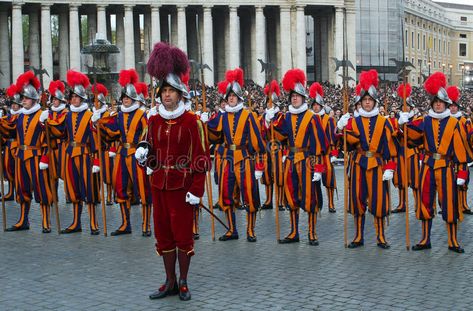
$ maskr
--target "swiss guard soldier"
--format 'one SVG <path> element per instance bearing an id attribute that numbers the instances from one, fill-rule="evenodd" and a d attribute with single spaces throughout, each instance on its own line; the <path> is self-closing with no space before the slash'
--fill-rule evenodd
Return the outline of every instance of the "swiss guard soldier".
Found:
<path id="1" fill-rule="evenodd" d="M 141 163 L 145 163 L 153 172 L 151 176 L 154 228 L 156 240 L 156 252 L 163 257 L 166 274 L 166 281 L 158 290 L 150 295 L 150 299 L 158 299 L 171 295 L 179 294 L 180 300 L 188 300 L 192 298 L 187 285 L 187 276 L 191 257 L 194 253 L 194 244 L 192 228 L 193 224 L 193 205 L 198 204 L 204 192 L 205 175 L 209 167 L 209 158 L 202 147 L 196 116 L 185 110 L 182 94 L 187 91 L 185 86 L 181 81 L 179 77 L 190 69 L 186 54 L 179 49 L 160 42 L 156 44 L 147 64 L 148 73 L 161 82 L 158 93 L 162 103 L 158 108 L 158 114 L 151 117 L 149 121 L 147 139 L 138 146 L 135 156 Z M 178 282 L 175 271 L 176 257 L 179 262 L 180 277 Z"/>
<path id="2" fill-rule="evenodd" d="M 258 189 L 256 183 L 263 173 L 263 162 L 258 160 L 254 165 L 252 158 L 259 152 L 264 152 L 265 148 L 257 123 L 252 112 L 248 109 L 244 109 L 243 80 L 243 69 L 237 68 L 226 72 L 227 87 L 225 97 L 228 103 L 225 107 L 226 113 L 218 114 L 208 122 L 208 134 L 212 142 L 218 141 L 223 138 L 224 143 L 221 164 L 219 186 L 219 204 L 227 217 L 229 229 L 219 240 L 224 241 L 238 239 L 239 235 L 236 227 L 235 216 L 234 192 L 237 187 L 241 192 L 244 204 L 247 210 L 247 242 L 256 242 L 255 228 L 256 218 L 256 213 L 260 206 Z M 205 123 L 208 115 L 202 113 L 201 120 Z"/>
<path id="3" fill-rule="evenodd" d="M 463 218 L 462 207 L 458 206 L 457 186 L 463 186 L 467 178 L 468 172 L 464 169 L 455 172 L 455 165 L 462 167 L 471 160 L 467 154 L 461 134 L 461 126 L 458 120 L 451 116 L 448 106 L 453 104 L 446 91 L 446 76 L 440 72 L 435 72 L 424 83 L 425 90 L 431 97 L 431 107 L 427 116 L 418 118 L 409 122 L 409 114 L 405 112 L 400 113 L 399 124 L 408 123 L 408 138 L 418 144 L 423 143 L 425 153 L 419 177 L 419 186 L 418 207 L 415 216 L 422 221 L 422 240 L 411 248 L 416 251 L 432 248 L 430 239 L 432 220 L 435 215 L 435 207 L 436 193 L 442 210 L 442 217 L 447 226 L 449 250 L 462 254 L 464 250 L 459 244 L 457 238 L 457 225 Z"/>
<path id="4" fill-rule="evenodd" d="M 99 229 L 96 217 L 96 205 L 99 201 L 99 188 L 98 179 L 92 176 L 100 171 L 99 159 L 96 155 L 96 143 L 91 120 L 92 114 L 88 109 L 86 89 L 90 83 L 88 78 L 85 74 L 71 70 L 67 71 L 67 82 L 70 88 L 70 111 L 64 113 L 54 120 L 50 119 L 47 121 L 50 127 L 50 133 L 55 138 L 61 138 L 66 141 L 65 160 L 64 159 L 65 171 L 66 194 L 73 205 L 73 221 L 71 225 L 60 232 L 66 234 L 82 231 L 81 223 L 82 205 L 84 201 L 87 205 L 90 219 L 90 231 L 92 235 L 99 235 Z"/>
<path id="5" fill-rule="evenodd" d="M 360 94 L 356 101 L 361 101 L 361 106 L 358 110 L 359 117 L 351 118 L 348 113 L 342 116 L 336 125 L 340 131 L 346 128 L 347 136 L 347 142 L 354 151 L 350 164 L 350 180 L 349 184 L 350 190 L 349 211 L 354 217 L 356 232 L 355 237 L 347 248 L 356 248 L 364 245 L 364 232 L 365 214 L 367 208 L 374 217 L 374 224 L 376 231 L 378 248 L 386 249 L 390 247 L 385 238 L 385 219 L 388 213 L 389 206 L 388 183 L 393 177 L 396 165 L 392 158 L 396 156 L 396 147 L 392 136 L 394 131 L 389 120 L 379 114 L 378 105 L 378 73 L 374 70 L 362 72 L 360 76 Z"/>
<path id="6" fill-rule="evenodd" d="M 7 229 L 7 231 L 29 230 L 29 222 L 28 217 L 33 194 L 34 194 L 36 202 L 40 203 L 42 218 L 42 233 L 48 233 L 51 231 L 50 224 L 50 206 L 52 202 L 52 195 L 49 187 L 48 170 L 39 170 L 40 163 L 43 159 L 43 146 L 45 142 L 43 122 L 48 118 L 48 111 L 41 111 L 41 107 L 39 103 L 40 97 L 39 93 L 40 83 L 31 70 L 17 77 L 16 85 L 18 93 L 23 97 L 22 102 L 23 107 L 21 112 L 16 119 L 1 119 L 0 127 L 2 131 L 7 137 L 12 138 L 16 137 L 18 147 L 15 156 L 16 160 L 15 171 L 16 181 L 17 201 L 21 206 L 20 218 L 15 225 Z"/>
<path id="7" fill-rule="evenodd" d="M 290 209 L 291 232 L 279 243 L 288 243 L 299 242 L 299 209 L 306 211 L 308 215 L 308 239 L 310 245 L 319 245 L 316 229 L 317 214 L 322 201 L 321 184 L 322 174 L 324 170 L 323 155 L 327 151 L 328 145 L 326 136 L 319 119 L 309 109 L 307 101 L 309 97 L 305 87 L 306 81 L 305 73 L 299 69 L 291 69 L 285 73 L 282 82 L 284 90 L 289 93 L 290 104 L 288 113 L 279 113 L 278 106 L 266 110 L 265 120 L 268 126 L 273 122 L 276 136 L 279 141 L 287 140 L 289 152 L 284 165 L 284 187 L 286 202 Z"/>

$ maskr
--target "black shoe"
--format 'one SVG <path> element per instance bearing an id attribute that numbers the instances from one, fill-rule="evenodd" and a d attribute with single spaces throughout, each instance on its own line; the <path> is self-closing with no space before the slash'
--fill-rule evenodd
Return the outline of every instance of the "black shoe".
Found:
<path id="1" fill-rule="evenodd" d="M 73 229 L 69 228 L 68 228 L 61 230 L 61 234 L 67 234 L 79 232 L 83 232 L 82 231 L 81 227 L 78 227 Z"/>
<path id="2" fill-rule="evenodd" d="M 142 231 L 142 236 L 145 237 L 150 237 L 151 235 L 151 231 Z"/>
<path id="3" fill-rule="evenodd" d="M 353 249 L 356 248 L 360 247 L 364 245 L 364 242 L 353 242 L 355 241 L 351 242 L 352 243 L 348 244 L 347 248 Z"/>
<path id="4" fill-rule="evenodd" d="M 417 244 L 411 247 L 413 248 L 410 248 L 414 251 L 418 251 L 422 250 L 431 249 L 431 244 L 429 243 L 427 244 Z"/>
<path id="5" fill-rule="evenodd" d="M 115 204 L 111 201 L 106 201 L 106 205 L 109 206 Z"/>
<path id="6" fill-rule="evenodd" d="M 439 209 L 438 214 L 442 214 L 442 210 L 440 210 Z"/>
<path id="7" fill-rule="evenodd" d="M 329 208 L 329 212 L 332 213 L 336 213 L 336 209 L 334 208 Z"/>
<path id="8" fill-rule="evenodd" d="M 469 210 L 471 209 L 467 209 L 463 211 L 463 214 L 472 215 L 473 215 L 473 211 Z"/>
<path id="9" fill-rule="evenodd" d="M 319 245 L 319 241 L 315 239 L 313 240 L 309 240 L 308 244 L 312 246 L 315 246 Z"/>
<path id="10" fill-rule="evenodd" d="M 30 229 L 29 224 L 25 224 L 27 225 L 19 226 L 13 226 L 9 228 L 6 229 L 7 232 L 21 231 L 28 230 Z"/>
<path id="11" fill-rule="evenodd" d="M 284 206 L 282 205 L 279 206 L 279 211 L 285 211 L 286 210 Z"/>
<path id="12" fill-rule="evenodd" d="M 169 283 L 167 279 L 165 283 L 155 292 L 149 295 L 149 298 L 153 300 L 154 299 L 160 299 L 169 296 L 176 295 L 179 293 L 179 289 L 177 283 L 177 281 L 174 282 L 174 286 L 171 288 L 169 287 Z"/>
<path id="13" fill-rule="evenodd" d="M 9 195 L 11 196 L 5 196 L 4 201 L 13 201 L 14 199 L 14 195 Z M 0 198 L 1 200 L 1 195 Z"/>
<path id="14" fill-rule="evenodd" d="M 247 236 L 247 241 L 250 242 L 256 242 L 257 240 L 256 236 Z"/>
<path id="15" fill-rule="evenodd" d="M 132 230 L 118 230 L 118 229 L 114 231 L 111 234 L 111 236 L 115 236 L 129 234 L 133 233 L 130 231 Z"/>
<path id="16" fill-rule="evenodd" d="M 191 299 L 191 294 L 188 288 L 186 280 L 179 280 L 179 299 L 183 301 L 187 301 Z"/>
<path id="17" fill-rule="evenodd" d="M 279 245 L 280 244 L 283 244 L 296 243 L 300 241 L 299 237 L 291 238 L 285 237 L 284 239 L 280 240 L 278 240 Z"/>
<path id="18" fill-rule="evenodd" d="M 394 214 L 397 213 L 405 213 L 406 211 L 406 209 L 404 208 L 397 208 L 393 210 L 390 212 Z"/>
<path id="19" fill-rule="evenodd" d="M 271 204 L 263 204 L 261 208 L 261 209 L 265 210 L 269 209 L 273 209 L 273 205 Z"/>
<path id="20" fill-rule="evenodd" d="M 93 235 L 99 235 L 100 233 L 99 229 L 93 230 L 91 228 L 91 230 L 90 234 Z"/>
<path id="21" fill-rule="evenodd" d="M 235 234 L 227 235 L 226 234 L 219 237 L 219 241 L 236 240 L 239 238 L 238 234 Z"/>
<path id="22" fill-rule="evenodd" d="M 465 252 L 463 248 L 459 246 L 455 247 L 451 246 L 449 246 L 448 249 L 454 252 L 459 253 L 463 253 Z"/>
<path id="23" fill-rule="evenodd" d="M 195 240 L 199 240 L 200 238 L 200 234 L 199 233 L 195 233 L 194 235 L 193 233 L 193 239 Z"/>
<path id="24" fill-rule="evenodd" d="M 51 229 L 49 228 L 43 228 L 42 231 L 42 233 L 50 233 L 51 231 Z"/>
<path id="25" fill-rule="evenodd" d="M 385 243 L 377 243 L 377 246 L 382 249 L 389 249 L 390 247 L 390 246 L 387 242 Z"/>
<path id="26" fill-rule="evenodd" d="M 222 211 L 222 209 L 218 203 L 217 202 L 214 206 L 214 210 L 218 210 Z"/>

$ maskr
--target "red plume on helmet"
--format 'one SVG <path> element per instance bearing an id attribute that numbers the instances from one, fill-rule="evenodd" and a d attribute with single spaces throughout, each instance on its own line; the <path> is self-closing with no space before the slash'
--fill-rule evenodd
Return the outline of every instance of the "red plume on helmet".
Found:
<path id="1" fill-rule="evenodd" d="M 372 69 L 368 71 L 362 71 L 359 78 L 359 84 L 362 86 L 360 87 L 366 91 L 368 91 L 372 85 L 376 88 L 378 87 L 378 82 L 379 84 L 378 77 L 378 73 L 376 70 Z"/>
<path id="2" fill-rule="evenodd" d="M 189 88 L 190 73 L 188 70 L 187 72 L 182 75 L 181 74 L 181 79 L 182 83 L 183 83 Z"/>
<path id="3" fill-rule="evenodd" d="M 264 93 L 267 97 L 271 88 L 271 92 L 276 94 L 279 97 L 281 93 L 279 84 L 276 80 L 272 80 L 271 83 L 266 85 L 264 89 Z"/>
<path id="4" fill-rule="evenodd" d="M 437 95 L 440 88 L 445 88 L 447 84 L 446 76 L 441 72 L 435 72 L 429 77 L 427 79 L 424 84 L 424 89 L 425 87 L 426 92 L 433 96 Z"/>
<path id="5" fill-rule="evenodd" d="M 119 79 L 118 81 L 121 86 L 124 87 L 129 84 L 133 84 L 132 85 L 136 84 L 139 80 L 138 74 L 135 69 L 131 69 L 127 70 L 121 70 L 119 74 Z"/>
<path id="6" fill-rule="evenodd" d="M 460 98 L 460 92 L 457 86 L 451 86 L 446 89 L 448 96 L 453 102 L 458 103 L 458 102 Z"/>
<path id="7" fill-rule="evenodd" d="M 412 90 L 412 88 L 410 84 L 409 83 L 403 84 L 405 83 L 401 84 L 400 84 L 397 89 L 397 93 L 400 98 L 406 98 L 410 97 Z"/>
<path id="8" fill-rule="evenodd" d="M 37 90 L 39 89 L 41 84 L 40 83 L 39 79 L 35 76 L 33 71 L 27 71 L 19 76 L 16 82 L 17 89 L 21 92 L 21 91 L 25 86 L 29 84 L 31 85 Z"/>
<path id="9" fill-rule="evenodd" d="M 106 87 L 102 84 L 100 83 L 96 83 L 96 84 L 92 86 L 92 91 L 95 95 L 95 93 L 99 94 L 103 94 L 104 98 L 105 97 L 108 95 L 108 91 Z"/>
<path id="10" fill-rule="evenodd" d="M 362 88 L 361 84 L 357 84 L 355 88 L 355 92 L 356 96 L 360 96 Z"/>
<path id="11" fill-rule="evenodd" d="M 315 98 L 317 95 L 317 94 L 321 96 L 322 97 L 324 96 L 324 92 L 322 86 L 317 82 L 313 82 L 309 89 L 309 94 L 311 98 Z"/>
<path id="12" fill-rule="evenodd" d="M 80 72 L 72 70 L 68 70 L 67 73 L 67 82 L 70 87 L 73 87 L 77 85 L 81 85 L 85 88 L 87 88 L 90 84 L 89 78 L 84 74 Z"/>
<path id="13" fill-rule="evenodd" d="M 291 69 L 287 71 L 283 77 L 282 82 L 283 89 L 288 92 L 291 90 L 293 90 L 296 84 L 299 83 L 303 86 L 305 87 L 306 83 L 306 77 L 304 71 L 300 70 L 302 69 Z"/>
<path id="14" fill-rule="evenodd" d="M 148 94 L 148 87 L 146 83 L 142 82 L 137 82 L 135 85 L 136 90 L 138 94 L 142 94 L 145 99 L 149 97 Z"/>
<path id="15" fill-rule="evenodd" d="M 57 90 L 59 90 L 63 95 L 65 92 L 65 86 L 63 82 L 59 80 L 53 80 L 55 81 L 51 81 L 48 89 L 50 94 L 53 96 L 55 96 Z"/>
<path id="16" fill-rule="evenodd" d="M 151 76 L 155 77 L 159 80 L 165 79 L 169 73 L 173 73 L 180 77 L 189 71 L 190 65 L 187 56 L 183 51 L 176 47 L 171 46 L 163 41 L 156 43 L 150 56 L 147 65 L 147 71 Z"/>
<path id="17" fill-rule="evenodd" d="M 16 84 L 12 84 L 6 89 L 6 93 L 8 97 L 13 98 L 15 95 L 20 93 L 20 92 L 17 87 Z"/>
<path id="18" fill-rule="evenodd" d="M 217 82 L 219 83 L 217 85 L 218 89 L 218 93 L 223 96 L 226 94 L 226 90 L 228 83 L 225 79 L 224 81 Z"/>
<path id="19" fill-rule="evenodd" d="M 225 80 L 226 78 L 227 83 L 231 83 L 236 82 L 242 87 L 244 86 L 244 73 L 242 69 L 241 68 L 237 68 L 233 70 L 228 70 L 225 75 Z"/>

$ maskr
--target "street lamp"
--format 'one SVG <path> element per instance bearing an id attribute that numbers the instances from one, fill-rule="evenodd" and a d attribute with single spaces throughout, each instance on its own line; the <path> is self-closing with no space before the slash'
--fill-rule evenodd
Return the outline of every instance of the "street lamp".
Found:
<path id="1" fill-rule="evenodd" d="M 452 77 L 452 71 L 453 65 L 451 64 L 449 64 L 450 76 L 450 84 L 454 83 L 453 82 Z"/>
<path id="2" fill-rule="evenodd" d="M 428 65 L 428 71 L 430 77 L 431 74 L 431 63 L 429 60 Z"/>
<path id="3" fill-rule="evenodd" d="M 445 68 L 446 64 L 444 63 L 442 63 L 442 72 L 445 73 Z"/>

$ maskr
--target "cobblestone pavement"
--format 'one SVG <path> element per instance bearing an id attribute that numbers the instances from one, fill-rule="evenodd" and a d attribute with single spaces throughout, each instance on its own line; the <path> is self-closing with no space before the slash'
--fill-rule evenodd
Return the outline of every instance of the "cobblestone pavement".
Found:
<path id="1" fill-rule="evenodd" d="M 258 218 L 256 228 L 258 243 L 249 243 L 244 239 L 226 242 L 212 241 L 210 235 L 209 216 L 204 213 L 202 217 L 201 239 L 195 243 L 196 255 L 192 260 L 189 282 L 193 297 L 190 302 L 181 302 L 177 296 L 155 301 L 148 300 L 148 294 L 158 287 L 165 278 L 162 263 L 154 251 L 154 238 L 142 238 L 140 230 L 141 216 L 139 206 L 133 206 L 132 217 L 134 231 L 132 235 L 117 237 L 91 236 L 87 230 L 79 234 L 57 236 L 53 213 L 53 233 L 42 234 L 39 208 L 34 204 L 30 216 L 31 230 L 22 232 L 0 232 L 0 310 L 7 310 L 178 310 L 408 310 L 471 310 L 473 299 L 471 295 L 473 240 L 472 230 L 473 216 L 466 216 L 460 227 L 459 238 L 467 253 L 460 255 L 448 251 L 446 229 L 440 218 L 434 219 L 431 250 L 420 252 L 405 251 L 405 214 L 397 214 L 390 217 L 387 238 L 392 246 L 388 251 L 376 247 L 372 217 L 367 218 L 365 229 L 365 246 L 355 250 L 345 249 L 343 243 L 343 191 L 340 187 L 336 214 L 330 214 L 324 209 L 317 224 L 320 246 L 307 245 L 307 216 L 302 212 L 300 222 L 301 243 L 288 245 L 277 245 L 275 235 L 274 210 L 263 211 Z M 108 209 L 109 232 L 119 226 L 120 218 L 118 205 Z M 420 224 L 410 212 L 411 245 L 420 240 Z M 61 220 L 64 228 L 71 220 L 71 205 L 66 206 L 61 195 Z M 9 226 L 16 221 L 18 210 L 15 203 L 7 202 Z M 281 238 L 289 231 L 288 212 L 281 212 Z M 241 233 L 245 233 L 245 214 L 239 210 L 237 222 Z M 353 218 L 349 217 L 348 236 L 350 240 L 353 235 Z M 339 185 L 343 185 L 343 169 L 336 168 Z M 84 229 L 88 229 L 88 216 L 85 212 L 82 217 Z M 217 236 L 224 233 L 223 227 L 216 223 Z M 397 190 L 392 187 L 393 201 L 397 204 Z"/>

